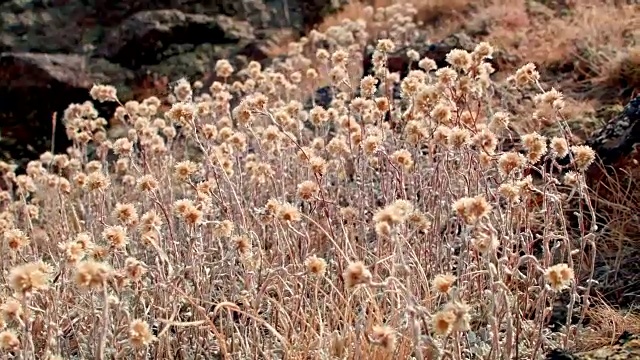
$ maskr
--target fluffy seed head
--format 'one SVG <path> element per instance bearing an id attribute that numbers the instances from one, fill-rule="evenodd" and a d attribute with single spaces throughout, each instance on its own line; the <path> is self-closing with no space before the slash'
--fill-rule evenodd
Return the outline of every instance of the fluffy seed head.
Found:
<path id="1" fill-rule="evenodd" d="M 370 282 L 372 278 L 372 275 L 363 262 L 357 261 L 349 264 L 342 275 L 345 282 L 345 285 L 349 288 L 362 284 L 366 284 Z"/>
<path id="2" fill-rule="evenodd" d="M 550 267 L 545 270 L 545 277 L 547 281 L 551 288 L 555 291 L 561 291 L 564 289 L 569 287 L 574 278 L 574 271 L 566 264 L 562 263 Z"/>

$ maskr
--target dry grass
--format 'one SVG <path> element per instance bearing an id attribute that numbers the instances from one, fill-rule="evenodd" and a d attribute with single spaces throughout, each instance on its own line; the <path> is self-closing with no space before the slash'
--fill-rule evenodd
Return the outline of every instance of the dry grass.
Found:
<path id="1" fill-rule="evenodd" d="M 589 311 L 590 325 L 591 331 L 586 332 L 581 339 L 584 351 L 594 350 L 614 343 L 624 331 L 628 331 L 633 334 L 640 333 L 640 316 L 633 313 L 621 313 L 619 309 L 613 308 L 602 301 L 598 300 L 593 308 Z"/>
<path id="2" fill-rule="evenodd" d="M 459 0 L 443 1 L 437 0 L 373 0 L 369 2 L 353 1 L 343 11 L 327 18 L 318 28 L 323 31 L 344 21 L 362 19 L 368 23 L 371 31 L 373 18 L 363 15 L 367 6 L 388 6 L 397 4 L 415 7 L 414 21 L 424 23 L 421 27 L 429 33 L 431 41 L 437 41 L 458 30 L 471 31 L 484 30 L 488 35 L 479 36 L 478 41 L 487 41 L 508 54 L 517 55 L 520 61 L 531 61 L 538 65 L 548 81 L 553 82 L 563 87 L 569 96 L 594 99 L 607 103 L 626 99 L 640 88 L 637 71 L 638 57 L 637 45 L 639 38 L 640 21 L 637 17 L 637 3 L 605 0 L 561 1 L 489 0 L 478 2 Z"/>
<path id="3" fill-rule="evenodd" d="M 592 200 L 583 175 L 595 157 L 590 149 L 566 145 L 572 135 L 563 112 L 563 97 L 537 81 L 538 72 L 528 64 L 514 73 L 515 84 L 492 82 L 482 59 L 492 51 L 485 43 L 473 52 L 451 51 L 451 67 L 437 71 L 416 71 L 401 81 L 404 102 L 388 96 L 385 53 L 396 44 L 390 39 L 378 43 L 376 76 L 362 80 L 359 55 L 370 40 L 366 24 L 346 22 L 315 39 L 288 46 L 286 60 L 277 70 L 252 63 L 232 82 L 233 69 L 222 59 L 216 66 L 216 75 L 229 81 L 215 83 L 208 89 L 183 81 L 173 85 L 167 98 L 150 97 L 120 105 L 114 88 L 97 84 L 90 94 L 98 101 L 118 101 L 117 118 L 124 128 L 112 139 L 91 104 L 70 104 L 63 121 L 74 146 L 65 154 L 43 154 L 18 176 L 10 164 L 0 164 L 0 170 L 10 188 L 0 193 L 0 226 L 2 234 L 0 321 L 0 356 L 27 359 L 183 359 L 206 358 L 241 359 L 250 356 L 263 359 L 430 359 L 439 354 L 448 359 L 538 359 L 555 346 L 581 348 L 585 325 L 569 323 L 557 333 L 546 332 L 550 307 L 562 291 L 587 304 L 593 289 L 596 229 L 572 227 L 565 213 L 573 210 L 592 221 Z M 518 113 L 494 107 L 494 89 L 516 86 L 539 101 Z M 540 136 L 541 126 L 514 134 L 507 129 L 535 110 L 560 130 L 553 139 Z M 564 175 L 555 169 L 540 180 L 524 175 L 566 152 L 574 159 Z M 319 81 L 329 82 L 337 94 L 328 109 L 305 105 Z M 409 37 L 412 19 L 403 24 L 387 21 L 392 39 Z M 412 9 L 405 6 L 385 9 L 388 19 L 406 18 Z M 504 146 L 510 135 L 527 145 L 521 154 Z M 569 313 L 587 314 L 590 309 L 568 303 Z M 603 323 L 606 313 L 601 311 L 591 318 Z"/>
<path id="4" fill-rule="evenodd" d="M 328 17 L 321 22 L 317 27 L 318 31 L 326 31 L 332 26 L 340 25 L 345 20 L 356 20 L 360 18 L 368 19 L 362 15 L 367 13 L 366 7 L 371 7 L 377 9 L 386 8 L 395 4 L 415 8 L 414 15 L 416 23 L 426 24 L 428 26 L 437 20 L 442 26 L 448 21 L 450 22 L 465 11 L 469 9 L 471 5 L 482 5 L 478 2 L 467 0 L 405 0 L 401 1 L 387 0 L 371 0 L 369 1 L 354 1 L 349 3 L 338 13 Z M 369 19 L 371 22 L 375 19 Z"/>

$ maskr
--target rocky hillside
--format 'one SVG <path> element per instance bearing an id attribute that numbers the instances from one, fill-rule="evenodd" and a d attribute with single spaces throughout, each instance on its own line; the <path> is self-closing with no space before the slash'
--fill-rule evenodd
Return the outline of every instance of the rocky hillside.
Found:
<path id="1" fill-rule="evenodd" d="M 125 101 L 157 85 L 164 86 L 184 76 L 192 80 L 209 77 L 218 58 L 228 58 L 239 68 L 251 60 L 263 61 L 268 58 L 263 49 L 285 33 L 303 33 L 339 6 L 339 2 L 327 0 L 247 0 L 233 1 L 155 0 L 113 1 L 95 0 L 81 1 L 59 0 L 1 0 L 0 5 L 0 111 L 0 158 L 23 162 L 50 148 L 55 122 L 69 103 L 80 103 L 89 100 L 88 90 L 93 83 L 108 83 L 116 86 L 121 99 Z M 58 123 L 54 145 L 57 151 L 64 151 L 68 141 Z"/>

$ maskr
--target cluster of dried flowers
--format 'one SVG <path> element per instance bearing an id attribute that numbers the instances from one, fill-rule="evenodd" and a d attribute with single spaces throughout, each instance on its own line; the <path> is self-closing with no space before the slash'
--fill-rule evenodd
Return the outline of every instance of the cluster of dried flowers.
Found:
<path id="1" fill-rule="evenodd" d="M 267 324 L 279 350 L 339 354 L 366 351 L 358 329 L 368 328 L 368 344 L 401 357 L 468 346 L 502 356 L 514 353 L 516 333 L 533 348 L 546 312 L 542 311 L 532 320 L 522 314 L 549 306 L 552 292 L 578 291 L 571 258 L 582 252 L 573 250 L 566 225 L 557 216 L 571 196 L 582 196 L 584 172 L 596 157 L 590 147 L 570 145 L 562 117 L 563 95 L 555 89 L 544 91 L 534 64 L 526 64 L 502 85 L 492 82 L 491 44 L 481 43 L 472 51 L 457 49 L 447 54 L 448 67 L 437 68 L 436 62 L 409 49 L 407 55 L 421 67 L 403 78 L 387 71 L 387 59 L 416 28 L 411 20 L 412 10 L 396 6 L 366 13 L 370 21 L 348 22 L 290 45 L 288 58 L 280 67 L 264 68 L 256 61 L 238 72 L 227 59 L 218 61 L 215 70 L 220 79 L 207 88 L 200 82 L 177 81 L 168 99 L 154 97 L 120 104 L 115 87 L 95 84 L 90 93 L 97 102 L 118 102 L 112 130 L 90 102 L 68 106 L 63 123 L 74 146 L 65 154 L 46 153 L 28 164 L 25 174 L 17 175 L 12 164 L 0 163 L 0 173 L 10 186 L 0 193 L 0 227 L 4 252 L 0 263 L 5 281 L 0 302 L 0 351 L 22 352 L 25 358 L 65 358 L 73 352 L 93 356 L 137 354 L 155 348 L 156 355 L 190 342 L 203 352 L 207 343 L 215 343 L 219 351 L 257 351 L 265 341 L 254 328 Z M 549 138 L 538 132 L 519 134 L 524 152 L 502 148 L 502 138 L 512 133 L 513 114 L 495 109 L 492 94 L 495 86 L 511 86 L 536 93 L 534 116 L 559 125 L 562 134 Z M 228 299 L 242 303 L 254 326 L 238 338 L 235 326 L 211 322 L 202 309 Z M 373 53 L 374 74 L 362 77 L 353 70 L 369 40 L 368 30 L 394 24 Z M 573 168 L 559 182 L 552 173 L 541 183 L 525 173 L 543 162 L 571 156 Z M 332 85 L 335 95 L 329 107 L 306 103 L 306 96 L 321 83 Z M 547 247 L 543 258 L 533 257 L 530 247 L 538 235 Z M 460 334 L 482 333 L 490 340 L 482 345 L 468 343 Z M 531 209 L 531 199 L 544 197 L 545 209 Z M 76 334 L 73 341 L 57 339 L 62 330 Z M 402 99 L 387 96 L 398 83 Z M 161 332 L 154 333 L 150 323 L 165 323 Z M 71 311 L 83 321 L 72 326 Z M 561 241 L 550 251 L 550 239 Z M 172 325 L 187 330 L 167 331 Z M 534 224 L 544 229 L 534 234 Z"/>

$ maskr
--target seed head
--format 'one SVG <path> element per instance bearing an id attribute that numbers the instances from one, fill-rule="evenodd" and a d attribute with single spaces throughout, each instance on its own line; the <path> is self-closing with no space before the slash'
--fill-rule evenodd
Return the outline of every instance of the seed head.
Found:
<path id="1" fill-rule="evenodd" d="M 84 180 L 84 184 L 83 186 L 87 191 L 92 192 L 96 191 L 101 192 L 107 189 L 110 185 L 110 181 L 102 172 L 98 171 L 93 171 L 88 174 Z"/>
<path id="2" fill-rule="evenodd" d="M 555 137 L 551 139 L 551 148 L 556 158 L 561 159 L 567 156 L 569 152 L 569 147 L 567 142 L 565 138 Z"/>
<path id="3" fill-rule="evenodd" d="M 312 275 L 319 276 L 324 276 L 325 272 L 326 272 L 327 264 L 325 260 L 314 255 L 306 258 L 304 262 L 306 268 L 308 273 Z"/>
<path id="4" fill-rule="evenodd" d="M 102 102 L 117 101 L 117 91 L 115 87 L 110 85 L 102 85 L 94 84 L 90 91 L 90 95 L 93 99 L 98 101 L 102 103 Z"/>
<path id="5" fill-rule="evenodd" d="M 16 351 L 22 346 L 19 339 L 13 330 L 6 330 L 1 332 L 0 333 L 0 349 L 7 351 Z"/>
<path id="6" fill-rule="evenodd" d="M 380 39 L 378 41 L 376 49 L 381 52 L 386 53 L 390 53 L 394 51 L 395 49 L 395 45 L 393 41 L 389 39 Z"/>
<path id="7" fill-rule="evenodd" d="M 294 206 L 288 203 L 283 203 L 279 207 L 277 215 L 281 221 L 290 222 L 297 222 L 301 220 L 301 215 L 298 209 Z"/>
<path id="8" fill-rule="evenodd" d="M 383 347 L 386 351 L 391 352 L 394 350 L 396 342 L 396 336 L 395 332 L 391 327 L 387 326 L 374 326 L 372 330 L 371 339 L 372 343 Z"/>
<path id="9" fill-rule="evenodd" d="M 185 160 L 177 163 L 174 167 L 174 175 L 178 180 L 183 181 L 188 180 L 190 176 L 197 172 L 199 168 L 198 164 L 195 163 L 189 160 Z"/>
<path id="10" fill-rule="evenodd" d="M 147 174 L 148 175 L 144 175 L 137 180 L 137 184 L 136 185 L 138 190 L 144 192 L 151 192 L 157 189 L 159 185 L 158 181 L 157 181 L 153 175 Z"/>
<path id="11" fill-rule="evenodd" d="M 455 276 L 451 274 L 440 274 L 435 277 L 433 281 L 433 287 L 440 293 L 444 294 L 448 294 L 451 289 L 453 284 L 456 280 Z"/>
<path id="12" fill-rule="evenodd" d="M 133 225 L 137 223 L 139 219 L 137 211 L 134 205 L 130 203 L 117 203 L 111 215 L 118 220 L 118 221 L 127 226 Z"/>
<path id="13" fill-rule="evenodd" d="M 230 237 L 234 229 L 234 224 L 232 221 L 228 220 L 224 220 L 220 222 L 215 222 L 213 225 L 213 232 L 215 236 L 220 237 Z"/>
<path id="14" fill-rule="evenodd" d="M 298 184 L 297 190 L 297 194 L 300 199 L 307 201 L 312 200 L 319 190 L 319 188 L 316 182 L 308 180 Z"/>
<path id="15" fill-rule="evenodd" d="M 15 251 L 19 251 L 29 244 L 30 241 L 28 236 L 20 229 L 14 228 L 15 229 L 6 230 L 3 235 L 3 239 L 6 245 L 10 250 Z"/>
<path id="16" fill-rule="evenodd" d="M 110 267 L 105 263 L 92 260 L 81 261 L 76 267 L 74 279 L 77 286 L 83 290 L 94 289 L 99 289 L 104 286 L 111 275 L 112 271 Z"/>
<path id="17" fill-rule="evenodd" d="M 464 197 L 454 202 L 453 209 L 457 215 L 461 217 L 467 224 L 471 225 L 477 223 L 481 219 L 487 216 L 493 208 L 482 194 L 475 197 Z"/>
<path id="18" fill-rule="evenodd" d="M 499 171 L 502 176 L 507 177 L 513 174 L 516 170 L 520 169 L 524 166 L 525 162 L 525 157 L 521 154 L 514 151 L 510 151 L 503 154 L 499 157 L 498 162 L 498 167 Z"/>
<path id="19" fill-rule="evenodd" d="M 396 164 L 402 166 L 405 170 L 409 170 L 413 167 L 414 163 L 411 153 L 407 150 L 406 149 L 402 149 L 394 152 L 391 156 L 392 161 Z"/>
<path id="20" fill-rule="evenodd" d="M 128 238 L 126 228 L 119 225 L 114 226 L 110 226 L 106 228 L 102 233 L 103 237 L 111 247 L 115 248 L 120 249 L 124 248 L 128 242 Z"/>
<path id="21" fill-rule="evenodd" d="M 574 271 L 566 264 L 562 263 L 550 267 L 545 270 L 545 277 L 547 281 L 551 287 L 554 291 L 561 291 L 569 286 L 574 279 Z"/>
<path id="22" fill-rule="evenodd" d="M 363 262 L 357 261 L 349 264 L 342 275 L 345 282 L 346 288 L 351 288 L 357 285 L 363 284 L 367 284 L 372 280 L 372 275 Z"/>
<path id="23" fill-rule="evenodd" d="M 128 279 L 135 282 L 141 280 L 143 276 L 147 273 L 147 269 L 146 265 L 142 262 L 132 257 L 130 257 L 125 260 L 125 264 L 124 269 Z"/>
<path id="24" fill-rule="evenodd" d="M 516 71 L 515 75 L 513 79 L 517 87 L 524 87 L 524 86 L 536 83 L 539 79 L 540 75 L 536 69 L 536 66 L 532 63 L 527 63 Z"/>
<path id="25" fill-rule="evenodd" d="M 48 287 L 49 279 L 49 273 L 46 268 L 44 268 L 40 262 L 33 262 L 18 266 L 12 269 L 9 274 L 9 283 L 15 292 L 21 295 L 25 295 L 39 290 L 43 290 Z"/>
<path id="26" fill-rule="evenodd" d="M 574 158 L 574 163 L 578 171 L 585 171 L 592 164 L 595 159 L 595 151 L 590 147 L 586 145 L 582 145 L 578 146 L 572 146 L 571 148 Z"/>
<path id="27" fill-rule="evenodd" d="M 432 321 L 432 325 L 435 331 L 439 335 L 446 335 L 450 334 L 453 329 L 453 325 L 456 319 L 456 317 L 454 313 L 450 311 L 445 311 L 443 310 L 438 312 L 433 316 Z"/>
<path id="28" fill-rule="evenodd" d="M 452 331 L 468 331 L 470 328 L 470 313 L 469 315 L 470 307 L 466 304 L 458 301 L 454 301 L 445 305 L 444 311 L 449 312 L 453 314 L 455 319 L 452 325 Z"/>
<path id="29" fill-rule="evenodd" d="M 465 50 L 459 49 L 452 49 L 446 56 L 446 61 L 453 66 L 453 68 L 466 72 L 469 70 L 473 62 L 472 55 Z"/>
<path id="30" fill-rule="evenodd" d="M 150 330 L 149 324 L 139 319 L 137 319 L 132 321 L 129 325 L 129 341 L 131 345 L 135 348 L 139 348 L 147 346 L 155 339 Z"/>

